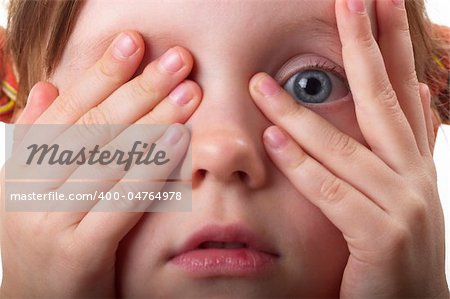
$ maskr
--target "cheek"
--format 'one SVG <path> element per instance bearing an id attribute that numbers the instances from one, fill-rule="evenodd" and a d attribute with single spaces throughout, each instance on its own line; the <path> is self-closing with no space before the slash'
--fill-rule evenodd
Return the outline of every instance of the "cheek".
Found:
<path id="1" fill-rule="evenodd" d="M 319 288 L 326 294 L 334 294 L 338 289 L 343 270 L 348 258 L 348 250 L 342 235 L 315 206 L 301 196 L 282 173 L 267 160 L 270 175 L 269 182 L 261 192 L 252 192 L 245 203 L 239 202 L 239 207 L 233 215 L 240 219 L 248 220 L 257 227 L 263 227 L 267 233 L 281 247 L 283 254 L 283 264 L 276 276 L 268 279 L 262 289 L 272 286 L 274 290 L 282 291 L 285 287 L 299 294 L 306 292 L 312 293 Z M 193 195 L 195 213 L 160 213 L 146 214 L 133 230 L 121 243 L 119 250 L 117 275 L 121 295 L 128 297 L 140 297 L 152 290 L 158 289 L 162 293 L 175 294 L 185 282 L 186 290 L 193 286 L 165 267 L 165 256 L 161 252 L 166 251 L 178 241 L 185 239 L 185 234 L 190 232 L 188 228 L 194 229 L 202 221 L 210 220 L 212 215 L 224 215 L 222 211 L 214 214 L 216 205 L 211 199 L 203 194 L 208 189 L 202 189 Z M 359 128 L 357 124 L 352 100 L 327 110 L 316 111 L 339 129 L 361 141 Z M 200 109 L 195 117 L 206 120 L 206 112 L 212 111 L 213 106 L 209 104 Z M 259 126 L 264 127 L 265 121 L 258 121 Z M 221 114 L 217 112 L 215 116 L 219 118 Z M 241 128 L 245 126 L 236 121 Z M 229 104 L 226 108 L 231 109 Z"/>
<path id="2" fill-rule="evenodd" d="M 273 178 L 275 187 L 248 201 L 257 201 L 256 205 L 248 207 L 247 214 L 243 217 L 259 227 L 264 227 L 264 231 L 277 245 L 282 253 L 282 265 L 276 276 L 268 278 L 266 288 L 281 293 L 289 289 L 291 294 L 313 294 L 319 287 L 324 294 L 334 294 L 339 288 L 340 279 L 348 257 L 348 253 L 345 241 L 340 233 L 315 206 L 301 196 L 287 180 L 279 173 L 275 173 Z M 121 243 L 118 255 L 118 265 L 117 274 L 120 292 L 124 297 L 135 297 L 156 295 L 149 291 L 157 289 L 162 294 L 182 294 L 179 285 L 185 285 L 185 292 L 195 289 L 192 283 L 171 272 L 165 265 L 166 257 L 160 252 L 167 252 L 169 246 L 173 246 L 176 241 L 183 240 L 190 227 L 196 227 L 201 219 L 209 219 L 204 216 L 212 214 L 205 208 L 200 208 L 203 203 L 199 201 L 194 213 L 159 213 L 147 214 Z"/>
<path id="3" fill-rule="evenodd" d="M 67 90 L 77 82 L 77 78 L 81 78 L 87 70 L 88 67 L 71 68 L 65 66 L 64 61 L 58 65 L 58 66 L 50 76 L 47 81 L 55 86 L 58 90 L 60 94 L 61 94 Z"/>
<path id="4" fill-rule="evenodd" d="M 78 39 L 72 36 L 67 45 L 58 64 L 48 79 L 48 81 L 56 86 L 60 92 L 66 90 L 76 83 L 78 79 L 86 73 L 88 69 L 95 65 L 96 61 L 100 59 L 102 55 L 107 49 L 109 45 L 100 45 L 95 48 L 96 49 L 95 53 L 88 55 L 80 55 L 88 50 L 84 49 L 81 50 L 74 45 L 74 40 Z"/>
<path id="5" fill-rule="evenodd" d="M 124 238 L 120 243 L 117 253 L 116 273 L 118 287 L 119 294 L 129 297 L 134 297 L 138 294 L 142 294 L 158 285 L 161 275 L 166 258 L 162 253 L 167 251 L 167 235 L 171 235 L 176 229 L 177 220 L 176 217 L 171 217 L 172 213 L 146 213 L 136 225 Z"/>
<path id="6" fill-rule="evenodd" d="M 346 243 L 340 231 L 324 216 L 322 212 L 307 200 L 300 196 L 293 198 L 288 202 L 280 207 L 282 207 L 277 218 L 280 235 L 284 236 L 285 262 L 287 266 L 289 275 L 285 280 L 291 280 L 292 285 L 303 284 L 303 289 L 311 288 L 313 290 L 321 289 L 324 294 L 330 294 L 339 289 L 341 278 L 349 255 Z M 289 278 L 293 276 L 297 279 Z"/>

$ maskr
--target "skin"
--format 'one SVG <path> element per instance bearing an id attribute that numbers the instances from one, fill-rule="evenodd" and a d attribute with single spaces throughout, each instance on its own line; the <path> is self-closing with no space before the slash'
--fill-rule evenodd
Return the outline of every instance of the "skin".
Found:
<path id="1" fill-rule="evenodd" d="M 235 1 L 224 5 L 213 1 L 165 2 L 136 1 L 136 6 L 124 1 L 91 1 L 83 8 L 62 60 L 49 83 L 39 83 L 31 94 L 29 103 L 18 123 L 184 123 L 192 125 L 192 145 L 193 213 L 119 213 L 59 215 L 28 217 L 26 221 L 60 237 L 33 242 L 35 247 L 59 249 L 67 258 L 39 257 L 6 240 L 5 264 L 4 294 L 48 294 L 48 290 L 67 296 L 92 295 L 94 277 L 95 295 L 190 297 L 271 297 L 448 297 L 444 272 L 443 221 L 431 152 L 434 138 L 427 87 L 417 82 L 408 30 L 404 6 L 390 1 L 370 2 L 365 10 L 353 13 L 345 1 L 288 1 L 274 7 L 273 2 Z M 275 272 L 260 279 L 236 279 L 217 277 L 206 280 L 192 278 L 167 263 L 168 256 L 192 233 L 205 224 L 228 224 L 244 223 L 275 246 L 280 255 Z M 337 93 L 331 101 L 315 106 L 301 105 L 279 86 L 287 80 L 286 73 L 299 70 L 309 65 L 285 64 L 290 58 L 307 56 L 313 61 L 323 61 L 345 70 L 351 93 Z M 136 45 L 136 51 L 128 58 L 114 56 L 115 50 L 110 44 L 125 29 Z M 173 46 L 185 63 L 179 71 L 173 73 L 161 70 L 158 57 Z M 49 281 L 58 281 L 58 286 L 31 285 L 29 289 L 17 289 L 17 282 L 34 281 L 33 273 L 41 273 L 46 265 Z M 184 105 L 176 105 L 167 95 L 181 83 L 192 100 Z M 26 226 L 10 226 L 9 231 L 20 237 L 16 244 L 30 244 L 31 236 Z M 24 220 L 24 215 L 7 213 L 16 224 Z M 370 14 L 375 25 L 375 11 L 378 18 L 378 29 L 368 23 Z M 100 230 L 92 229 L 105 222 L 112 224 Z M 84 244 L 95 244 L 95 253 Z M 345 82 L 341 84 L 336 90 L 346 90 Z M 80 289 L 66 288 L 76 282 Z M 63 272 L 64 278 L 51 276 Z M 97 30 L 91 30 L 93 19 Z"/>

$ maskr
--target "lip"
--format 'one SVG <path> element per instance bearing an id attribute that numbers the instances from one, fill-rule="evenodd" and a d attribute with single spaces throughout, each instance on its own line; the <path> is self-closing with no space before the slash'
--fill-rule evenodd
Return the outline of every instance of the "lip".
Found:
<path id="1" fill-rule="evenodd" d="M 195 277 L 228 276 L 251 276 L 264 274 L 274 269 L 276 261 L 280 256 L 272 245 L 264 239 L 259 237 L 246 226 L 238 224 L 230 225 L 207 225 L 200 229 L 188 238 L 170 259 L 170 263 L 184 272 Z M 200 248 L 201 243 L 210 241 L 213 242 L 237 242 L 245 244 L 245 248 Z"/>

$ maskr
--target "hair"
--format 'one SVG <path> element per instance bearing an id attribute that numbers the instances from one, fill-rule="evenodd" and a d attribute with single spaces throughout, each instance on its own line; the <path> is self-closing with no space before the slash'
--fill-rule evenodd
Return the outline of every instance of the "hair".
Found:
<path id="1" fill-rule="evenodd" d="M 8 16 L 7 37 L 7 48 L 13 62 L 15 71 L 18 81 L 18 86 L 16 102 L 16 108 L 22 108 L 25 106 L 28 94 L 33 86 L 39 81 L 47 79 L 52 73 L 58 64 L 60 60 L 73 28 L 82 5 L 83 1 L 77 0 L 58 1 L 50 0 L 29 1 L 19 0 L 10 0 Z"/>
<path id="2" fill-rule="evenodd" d="M 60 60 L 82 6 L 83 0 L 68 0 L 62 1 L 44 0 L 36 1 L 10 0 L 7 34 L 7 43 L 14 65 L 16 74 L 19 82 L 16 107 L 21 108 L 25 106 L 28 93 L 33 85 L 39 81 L 47 79 L 55 69 Z M 429 21 L 425 9 L 424 0 L 405 1 L 413 46 L 416 70 L 419 81 L 426 83 L 430 86 L 432 97 L 432 107 L 441 121 L 449 123 L 450 119 L 449 73 L 450 65 L 450 29 L 434 25 Z"/>

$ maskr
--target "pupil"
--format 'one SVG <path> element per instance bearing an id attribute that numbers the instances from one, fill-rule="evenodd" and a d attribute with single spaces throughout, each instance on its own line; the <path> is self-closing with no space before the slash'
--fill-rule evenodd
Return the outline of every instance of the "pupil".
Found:
<path id="1" fill-rule="evenodd" d="M 306 93 L 312 95 L 316 95 L 320 92 L 322 87 L 321 84 L 320 80 L 319 80 L 315 78 L 308 78 L 310 79 L 305 79 L 307 80 L 305 89 Z"/>

